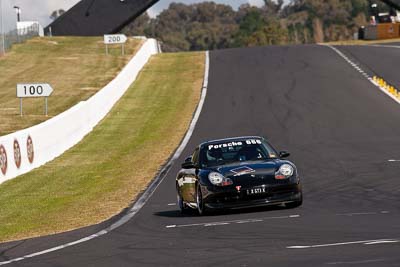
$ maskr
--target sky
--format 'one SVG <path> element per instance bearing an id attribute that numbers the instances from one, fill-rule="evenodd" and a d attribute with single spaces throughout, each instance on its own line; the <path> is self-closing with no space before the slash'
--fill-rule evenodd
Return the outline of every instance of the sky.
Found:
<path id="1" fill-rule="evenodd" d="M 47 26 L 52 21 L 48 18 L 53 11 L 61 8 L 67 10 L 80 0 L 0 0 L 2 4 L 3 10 L 4 31 L 8 31 L 16 28 L 16 14 L 13 7 L 18 5 L 21 9 L 21 20 L 26 21 L 32 20 L 35 21 L 39 21 L 43 26 Z M 168 7 L 171 2 L 181 2 L 187 4 L 203 2 L 205 0 L 161 0 L 148 11 L 150 16 L 154 17 L 164 9 Z M 247 3 L 254 5 L 262 5 L 263 0 L 214 0 L 214 2 L 225 4 L 229 4 L 236 9 L 242 4 Z"/>

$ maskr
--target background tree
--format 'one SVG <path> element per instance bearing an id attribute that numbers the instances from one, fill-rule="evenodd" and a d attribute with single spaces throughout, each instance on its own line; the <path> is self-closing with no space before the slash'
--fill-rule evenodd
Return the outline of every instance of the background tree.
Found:
<path id="1" fill-rule="evenodd" d="M 370 6 L 367 0 L 292 0 L 288 5 L 284 5 L 284 0 L 264 0 L 264 5 L 258 8 L 247 4 L 240 6 L 236 12 L 231 6 L 209 2 L 188 5 L 181 3 L 172 3 L 169 8 L 161 12 L 156 18 L 152 19 L 146 14 L 139 18 L 124 29 L 124 33 L 134 35 L 144 35 L 162 40 L 164 51 L 180 51 L 218 49 L 224 48 L 281 44 L 301 44 L 351 39 L 360 26 L 367 24 Z M 384 10 L 385 5 L 379 3 L 380 11 Z"/>
<path id="2" fill-rule="evenodd" d="M 166 45 L 168 50 L 201 50 L 225 48 L 230 46 L 232 42 L 232 35 L 238 27 L 235 18 L 236 13 L 230 6 L 226 5 L 216 4 L 212 2 L 205 2 L 203 3 L 188 5 L 175 3 L 170 5 L 168 9 L 161 12 L 154 22 L 155 37 L 161 40 Z"/>
<path id="3" fill-rule="evenodd" d="M 60 16 L 65 13 L 65 10 L 61 9 L 57 10 L 56 10 L 51 13 L 50 18 L 51 20 L 55 20 L 56 19 Z"/>
<path id="4" fill-rule="evenodd" d="M 150 28 L 151 20 L 148 14 L 146 13 L 143 14 L 137 18 L 131 23 L 124 28 L 122 32 L 129 35 L 142 36 L 152 34 L 148 32 Z"/>

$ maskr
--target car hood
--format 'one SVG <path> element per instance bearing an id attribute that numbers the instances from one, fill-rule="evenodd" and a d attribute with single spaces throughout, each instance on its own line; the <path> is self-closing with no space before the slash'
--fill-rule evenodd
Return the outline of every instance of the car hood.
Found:
<path id="1" fill-rule="evenodd" d="M 233 181 L 234 185 L 238 185 L 242 186 L 247 187 L 257 186 L 267 184 L 277 184 L 283 182 L 275 179 L 275 173 L 283 163 L 287 163 L 287 161 L 277 160 L 271 160 L 269 161 L 245 162 L 238 164 L 227 165 L 216 167 L 215 170 Z"/>
<path id="2" fill-rule="evenodd" d="M 256 175 L 259 174 L 274 174 L 281 164 L 277 164 L 279 163 L 275 161 L 265 161 L 261 162 L 246 162 L 238 164 L 235 164 L 220 166 L 214 169 L 226 177 L 230 177 L 232 176 L 237 177 L 250 174 Z"/>

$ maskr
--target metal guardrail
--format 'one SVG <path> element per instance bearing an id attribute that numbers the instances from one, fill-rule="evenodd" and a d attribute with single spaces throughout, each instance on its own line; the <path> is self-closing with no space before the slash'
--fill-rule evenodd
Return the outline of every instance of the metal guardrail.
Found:
<path id="1" fill-rule="evenodd" d="M 39 25 L 37 24 L 32 25 L 32 26 L 20 29 L 16 29 L 8 32 L 4 34 L 4 47 L 5 53 L 6 53 L 11 50 L 12 45 L 15 44 L 22 43 L 27 40 L 37 36 L 39 36 Z M 1 43 L 0 43 L 0 55 L 1 55 L 3 48 Z M 0 42 L 2 41 L 3 36 L 0 36 Z"/>

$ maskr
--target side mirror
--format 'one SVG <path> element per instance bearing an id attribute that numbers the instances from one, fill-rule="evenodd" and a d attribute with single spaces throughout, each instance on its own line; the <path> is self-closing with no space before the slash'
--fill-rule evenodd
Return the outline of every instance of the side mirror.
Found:
<path id="1" fill-rule="evenodd" d="M 290 156 L 290 153 L 286 151 L 283 151 L 279 152 L 280 159 L 281 158 L 286 158 Z"/>
<path id="2" fill-rule="evenodd" d="M 195 168 L 195 166 L 193 162 L 192 162 L 190 158 L 190 161 L 186 161 L 183 163 L 182 163 L 181 167 L 184 169 L 190 169 Z"/>
<path id="3" fill-rule="evenodd" d="M 191 162 L 192 161 L 192 157 L 190 156 L 186 158 L 184 162 Z"/>

